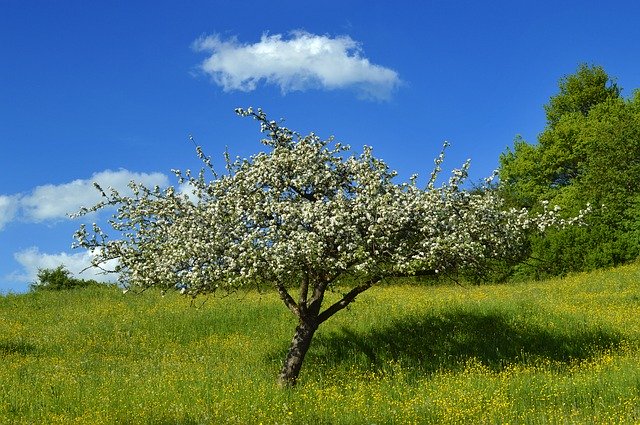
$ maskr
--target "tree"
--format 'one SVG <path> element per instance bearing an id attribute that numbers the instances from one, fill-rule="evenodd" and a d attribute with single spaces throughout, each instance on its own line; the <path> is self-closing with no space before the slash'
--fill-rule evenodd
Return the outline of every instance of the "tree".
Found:
<path id="1" fill-rule="evenodd" d="M 86 280 L 74 278 L 69 270 L 68 270 L 62 265 L 61 265 L 54 269 L 39 269 L 37 275 L 37 279 L 34 283 L 30 284 L 30 289 L 35 291 L 42 290 L 60 290 L 86 287 L 100 284 L 94 280 Z"/>
<path id="2" fill-rule="evenodd" d="M 602 67 L 598 66 L 589 66 L 586 64 L 580 64 L 576 73 L 563 77 L 559 82 L 559 93 L 555 96 L 551 98 L 549 103 L 544 106 L 547 119 L 547 123 L 550 128 L 554 128 L 561 118 L 568 114 L 577 113 L 583 116 L 587 116 L 592 107 L 609 99 L 619 98 L 620 94 L 620 90 L 617 85 L 608 75 Z"/>
<path id="3" fill-rule="evenodd" d="M 560 79 L 559 92 L 545 105 L 547 124 L 536 145 L 528 144 L 521 139 L 516 140 L 513 147 L 501 155 L 499 172 L 502 193 L 508 205 L 515 207 L 534 207 L 544 200 L 574 212 L 589 202 L 595 209 L 587 219 L 589 225 L 583 228 L 567 228 L 551 232 L 543 237 L 535 237 L 532 244 L 532 257 L 545 260 L 541 263 L 549 274 L 557 274 L 619 264 L 636 258 L 640 253 L 638 204 L 640 198 L 640 99 L 638 92 L 630 101 L 621 98 L 619 88 L 601 67 L 580 65 L 576 73 Z"/>
<path id="4" fill-rule="evenodd" d="M 518 137 L 514 143 L 514 150 L 509 149 L 501 155 L 499 174 L 507 198 L 514 205 L 532 206 L 541 200 L 555 197 L 584 174 L 590 147 L 585 141 L 582 133 L 593 108 L 606 102 L 619 100 L 620 90 L 601 67 L 581 64 L 575 74 L 563 77 L 559 82 L 559 93 L 549 99 L 549 103 L 544 106 L 547 118 L 546 128 L 539 136 L 539 144 L 531 145 Z"/>
<path id="5" fill-rule="evenodd" d="M 319 326 L 355 300 L 358 295 L 386 278 L 424 273 L 436 274 L 482 266 L 488 258 L 517 256 L 528 232 L 542 230 L 551 225 L 564 223 L 552 209 L 531 217 L 525 209 L 503 209 L 501 199 L 491 190 L 464 191 L 461 186 L 467 174 L 468 162 L 441 186 L 436 186 L 444 153 L 435 161 L 436 165 L 426 188 L 418 188 L 415 177 L 403 184 L 393 183 L 395 174 L 365 146 L 359 157 L 350 153 L 350 147 L 319 138 L 312 133 L 304 137 L 269 120 L 262 111 L 249 109 L 236 112 L 257 120 L 268 137 L 262 141 L 269 149 L 247 159 L 227 160 L 227 174 L 218 174 L 199 146 L 196 151 L 214 177 L 206 181 L 204 169 L 197 174 L 175 170 L 179 183 L 194 188 L 191 197 L 173 188 L 147 188 L 132 181 L 133 197 L 122 196 L 113 190 L 108 194 L 103 191 L 104 201 L 93 207 L 80 210 L 81 215 L 111 205 L 119 207 L 110 224 L 122 237 L 112 240 L 95 224 L 92 231 L 83 226 L 76 232 L 77 245 L 97 252 L 96 263 L 118 258 L 118 269 L 128 285 L 172 287 L 183 283 L 190 295 L 233 290 L 246 285 L 273 285 L 285 305 L 297 319 L 298 323 L 279 376 L 281 386 L 295 385 L 306 353 Z M 334 304 L 323 306 L 325 291 L 355 281 Z"/>

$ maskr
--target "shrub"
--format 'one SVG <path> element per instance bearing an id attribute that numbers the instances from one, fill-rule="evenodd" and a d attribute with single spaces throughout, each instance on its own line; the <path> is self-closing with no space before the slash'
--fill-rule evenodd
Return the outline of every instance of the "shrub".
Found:
<path id="1" fill-rule="evenodd" d="M 29 286 L 33 290 L 63 290 L 77 288 L 82 288 L 100 284 L 94 280 L 87 280 L 74 278 L 69 270 L 68 270 L 62 265 L 61 265 L 54 269 L 49 268 L 45 269 L 39 269 L 38 272 L 36 281 Z"/>

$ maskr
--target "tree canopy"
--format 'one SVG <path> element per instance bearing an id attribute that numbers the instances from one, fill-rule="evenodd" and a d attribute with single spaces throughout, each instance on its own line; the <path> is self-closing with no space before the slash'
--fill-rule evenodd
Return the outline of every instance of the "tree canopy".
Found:
<path id="1" fill-rule="evenodd" d="M 585 64 L 580 64 L 576 73 L 563 77 L 559 82 L 559 93 L 551 98 L 548 104 L 544 106 L 548 125 L 551 128 L 555 127 L 562 117 L 569 114 L 576 113 L 586 117 L 594 106 L 610 99 L 614 99 L 620 97 L 620 90 L 615 82 L 608 75 L 602 67 L 598 66 L 589 66 Z"/>

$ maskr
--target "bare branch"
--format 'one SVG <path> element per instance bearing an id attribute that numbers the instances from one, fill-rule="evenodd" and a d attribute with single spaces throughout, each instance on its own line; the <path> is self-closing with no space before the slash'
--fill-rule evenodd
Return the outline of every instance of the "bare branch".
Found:
<path id="1" fill-rule="evenodd" d="M 296 317 L 300 318 L 300 309 L 293 298 L 288 292 L 284 285 L 281 283 L 276 284 L 276 288 L 282 300 L 286 306 Z"/>
<path id="2" fill-rule="evenodd" d="M 321 313 L 318 317 L 318 324 L 322 323 L 339 311 L 347 307 L 350 303 L 354 301 L 357 296 L 361 293 L 372 287 L 375 284 L 379 282 L 383 278 L 375 276 L 361 285 L 355 287 L 350 291 L 342 297 L 342 299 L 338 301 L 329 307 Z"/>

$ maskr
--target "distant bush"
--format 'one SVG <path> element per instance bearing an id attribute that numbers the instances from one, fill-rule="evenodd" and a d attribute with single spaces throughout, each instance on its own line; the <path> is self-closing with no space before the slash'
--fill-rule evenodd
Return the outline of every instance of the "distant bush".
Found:
<path id="1" fill-rule="evenodd" d="M 92 280 L 87 280 L 74 278 L 71 274 L 71 272 L 62 265 L 54 269 L 39 269 L 37 275 L 37 280 L 30 285 L 30 289 L 35 291 L 42 290 L 62 290 L 99 285 L 99 282 Z"/>

